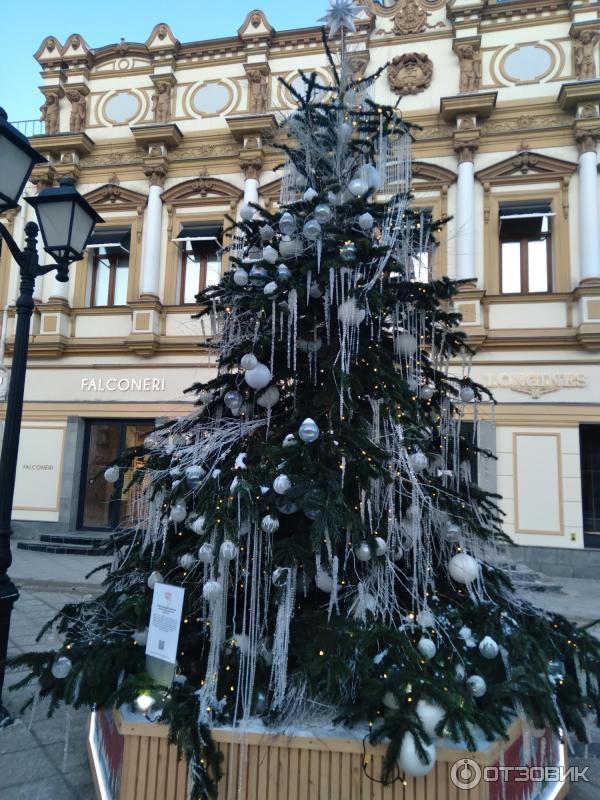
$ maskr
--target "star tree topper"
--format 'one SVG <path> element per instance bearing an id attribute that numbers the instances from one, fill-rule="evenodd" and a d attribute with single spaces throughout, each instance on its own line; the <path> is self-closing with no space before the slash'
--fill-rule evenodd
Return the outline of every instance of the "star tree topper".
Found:
<path id="1" fill-rule="evenodd" d="M 326 15 L 318 20 L 329 26 L 329 36 L 333 38 L 340 29 L 346 28 L 352 32 L 356 32 L 355 20 L 362 9 L 352 0 L 330 0 L 330 6 Z"/>

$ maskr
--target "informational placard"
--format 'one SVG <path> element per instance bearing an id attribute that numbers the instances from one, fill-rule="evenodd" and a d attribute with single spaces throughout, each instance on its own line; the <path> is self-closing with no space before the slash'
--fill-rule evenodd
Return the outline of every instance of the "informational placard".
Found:
<path id="1" fill-rule="evenodd" d="M 175 665 L 176 659 L 183 604 L 184 594 L 184 588 L 158 583 L 154 587 L 153 599 L 145 654 L 147 655 Z"/>

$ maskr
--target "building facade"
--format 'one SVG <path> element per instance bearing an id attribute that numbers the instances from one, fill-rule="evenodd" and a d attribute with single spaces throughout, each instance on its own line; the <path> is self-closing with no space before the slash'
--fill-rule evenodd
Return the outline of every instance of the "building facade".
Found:
<path id="1" fill-rule="evenodd" d="M 37 284 L 14 515 L 22 532 L 114 529 L 132 510 L 112 499 L 100 472 L 122 447 L 141 441 L 158 419 L 186 414 L 194 400 L 183 390 L 213 373 L 215 362 L 200 323 L 192 319 L 195 293 L 229 267 L 218 248 L 227 243 L 226 222 L 249 200 L 274 209 L 280 196 L 279 153 L 268 144 L 279 117 L 294 107 L 294 99 L 278 78 L 302 86 L 299 70 L 328 73 L 319 27 L 276 32 L 262 11 L 252 11 L 231 38 L 181 43 L 166 23 L 156 24 L 145 43 L 123 42 L 91 50 L 79 34 L 62 43 L 48 35 L 34 55 L 41 66 L 44 132 L 30 138 L 49 163 L 36 167 L 28 192 L 32 194 L 68 175 L 103 218 L 83 261 L 72 266 L 70 283 L 61 285 L 50 274 Z M 435 217 L 451 216 L 433 258 L 432 273 L 466 280 L 456 303 L 476 351 L 471 375 L 492 389 L 498 404 L 479 407 L 481 445 L 495 451 L 498 460 L 480 471 L 479 481 L 501 493 L 507 531 L 518 544 L 578 549 L 600 546 L 600 231 L 597 144 L 600 137 L 599 4 L 582 0 L 452 0 L 363 0 L 356 32 L 347 37 L 356 76 L 386 67 L 371 95 L 377 103 L 400 103 L 406 119 L 419 125 L 413 146 L 414 206 L 431 209 Z M 0 286 L 7 321 L 4 348 L 10 362 L 18 270 L 5 249 L 1 255 Z M 25 204 L 6 220 L 18 241 L 33 212 Z"/>

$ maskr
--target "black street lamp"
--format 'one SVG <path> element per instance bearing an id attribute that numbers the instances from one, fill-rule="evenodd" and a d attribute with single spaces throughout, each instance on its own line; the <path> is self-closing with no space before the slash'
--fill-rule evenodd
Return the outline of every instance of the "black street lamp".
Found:
<path id="1" fill-rule="evenodd" d="M 22 413 L 31 315 L 34 309 L 33 294 L 35 279 L 56 268 L 58 281 L 68 282 L 70 264 L 82 258 L 88 241 L 96 224 L 103 220 L 76 190 L 72 178 L 63 178 L 58 188 L 44 189 L 37 197 L 25 199 L 35 209 L 46 250 L 56 262 L 56 266 L 42 266 L 39 262 L 37 247 L 38 224 L 29 221 L 25 227 L 26 245 L 22 252 L 4 225 L 0 222 L 0 235 L 20 268 L 20 293 L 16 303 L 17 319 L 0 463 L 0 727 L 13 721 L 1 701 L 11 613 L 13 605 L 18 598 L 18 591 L 7 573 L 12 561 L 10 545 L 11 521 Z M 8 122 L 6 112 L 0 108 L 0 213 L 18 206 L 19 199 L 35 164 L 47 161 L 30 146 L 28 140 Z"/>

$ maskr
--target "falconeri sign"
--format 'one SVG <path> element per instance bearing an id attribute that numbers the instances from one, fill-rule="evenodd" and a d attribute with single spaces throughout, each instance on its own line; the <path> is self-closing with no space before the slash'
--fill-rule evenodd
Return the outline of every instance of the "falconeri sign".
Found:
<path id="1" fill-rule="evenodd" d="M 85 377 L 81 379 L 81 392 L 127 392 L 131 391 L 146 392 L 164 392 L 166 388 L 164 377 L 146 377 L 142 378 L 126 377 L 118 378 L 114 377 L 106 378 L 93 378 Z"/>
<path id="2" fill-rule="evenodd" d="M 497 375 L 485 375 L 481 383 L 490 389 L 505 388 L 515 392 L 529 395 L 532 399 L 536 399 L 543 395 L 565 389 L 572 389 L 585 388 L 587 384 L 587 377 L 580 373 L 498 373 Z"/>

